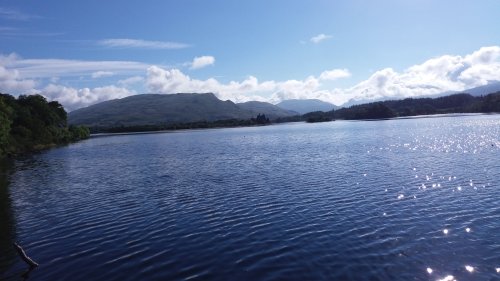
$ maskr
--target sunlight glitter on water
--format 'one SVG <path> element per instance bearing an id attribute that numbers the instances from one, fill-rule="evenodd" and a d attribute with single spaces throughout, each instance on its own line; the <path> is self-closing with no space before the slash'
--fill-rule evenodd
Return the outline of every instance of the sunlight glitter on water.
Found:
<path id="1" fill-rule="evenodd" d="M 456 281 L 455 277 L 453 275 L 449 275 L 441 279 L 438 279 L 438 281 Z"/>
<path id="2" fill-rule="evenodd" d="M 465 268 L 467 271 L 472 273 L 474 271 L 474 267 L 470 266 L 471 265 L 466 265 Z"/>

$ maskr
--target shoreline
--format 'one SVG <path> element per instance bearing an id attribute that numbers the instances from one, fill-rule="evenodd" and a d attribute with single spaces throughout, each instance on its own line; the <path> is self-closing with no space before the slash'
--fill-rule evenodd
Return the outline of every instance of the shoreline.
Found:
<path id="1" fill-rule="evenodd" d="M 433 114 L 427 115 L 405 116 L 389 118 L 369 119 L 337 119 L 329 121 L 323 122 L 312 122 L 312 123 L 301 120 L 302 121 L 281 122 L 262 125 L 244 126 L 235 126 L 203 128 L 195 128 L 173 129 L 162 130 L 140 131 L 117 132 L 115 133 L 111 132 L 107 132 L 91 134 L 89 138 L 95 138 L 112 136 L 129 135 L 153 134 L 170 133 L 192 131 L 219 130 L 220 129 L 245 128 L 260 127 L 280 125 L 289 124 L 296 124 L 305 123 L 310 124 L 321 123 L 325 123 L 337 121 L 358 122 L 373 121 L 396 120 L 416 119 L 437 118 L 465 117 L 466 116 L 494 115 L 498 115 L 500 113 L 448 113 L 444 114 Z"/>

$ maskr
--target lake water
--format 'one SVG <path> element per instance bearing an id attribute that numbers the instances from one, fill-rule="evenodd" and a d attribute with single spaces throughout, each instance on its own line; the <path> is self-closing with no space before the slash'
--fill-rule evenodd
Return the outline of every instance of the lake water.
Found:
<path id="1" fill-rule="evenodd" d="M 17 240 L 41 267 L 29 272 L 29 280 L 443 280 L 500 280 L 500 114 L 357 122 L 339 121 L 317 124 L 298 123 L 270 126 L 98 137 L 16 160 L 0 180 L 0 279 L 20 280 L 26 266 L 11 248 L 12 241 Z"/>

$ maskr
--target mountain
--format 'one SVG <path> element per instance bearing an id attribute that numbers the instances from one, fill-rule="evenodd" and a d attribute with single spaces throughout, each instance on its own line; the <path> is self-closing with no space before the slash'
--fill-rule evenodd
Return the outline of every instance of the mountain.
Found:
<path id="1" fill-rule="evenodd" d="M 73 111 L 68 114 L 68 119 L 70 124 L 79 125 L 85 125 L 89 127 L 125 127 L 166 124 L 175 124 L 205 121 L 211 122 L 213 121 L 233 119 L 244 120 L 257 117 L 260 114 L 264 114 L 268 118 L 272 120 L 277 118 L 298 115 L 298 113 L 282 109 L 269 103 L 259 102 L 249 102 L 240 104 L 236 104 L 230 101 L 225 101 L 219 100 L 213 93 L 197 94 L 181 93 L 179 94 L 144 94 L 131 96 L 124 98 L 107 101 Z"/>
<path id="2" fill-rule="evenodd" d="M 336 105 L 316 99 L 291 99 L 289 100 L 285 100 L 277 104 L 278 107 L 288 110 L 294 111 L 303 114 L 316 111 L 322 111 L 326 112 L 338 108 Z"/>
<path id="3" fill-rule="evenodd" d="M 251 101 L 243 103 L 236 104 L 241 108 L 254 113 L 254 115 L 261 114 L 265 114 L 269 119 L 274 119 L 299 115 L 299 113 L 295 111 L 284 109 L 275 105 L 270 104 L 270 103 L 254 101 Z"/>
<path id="4" fill-rule="evenodd" d="M 334 112 L 336 119 L 374 119 L 423 115 L 443 114 L 454 113 L 500 113 L 500 91 L 483 96 L 473 96 L 469 94 L 463 93 L 434 98 L 407 98 L 403 100 L 390 100 L 351 106 L 352 107 L 339 109 Z"/>
<path id="5" fill-rule="evenodd" d="M 500 91 L 500 81 L 493 81 L 495 82 L 491 82 L 486 85 L 473 88 L 462 91 L 459 92 L 461 93 L 467 93 L 473 96 L 484 96 L 488 94 Z"/>
<path id="6" fill-rule="evenodd" d="M 460 93 L 465 93 L 469 94 L 473 96 L 485 96 L 491 93 L 494 93 L 500 91 L 500 81 L 489 81 L 487 85 L 485 85 L 460 91 L 447 91 L 436 94 L 430 95 L 425 95 L 414 97 L 412 98 L 435 98 L 447 96 Z M 372 99 L 351 99 L 345 103 L 340 106 L 347 108 L 351 106 L 356 105 L 371 103 L 384 101 L 393 99 L 393 97 L 384 97 L 386 98 Z"/>
<path id="7" fill-rule="evenodd" d="M 202 121 L 212 121 L 230 119 L 248 119 L 256 116 L 254 113 L 241 108 L 230 101 L 221 101 L 213 93 L 197 94 L 191 94 L 183 93 L 166 95 L 158 94 L 144 94 L 131 96 L 120 99 L 110 100 L 70 112 L 68 118 L 70 124 L 81 125 L 85 125 L 91 127 L 107 127 L 126 126 L 153 125 L 165 123 L 184 123 Z"/>

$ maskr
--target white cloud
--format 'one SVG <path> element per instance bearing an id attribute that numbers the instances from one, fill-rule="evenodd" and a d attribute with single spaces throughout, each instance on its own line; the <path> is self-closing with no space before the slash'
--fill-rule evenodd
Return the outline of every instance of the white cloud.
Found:
<path id="1" fill-rule="evenodd" d="M 109 71 L 98 71 L 93 73 L 92 72 L 91 77 L 95 79 L 98 78 L 113 76 L 114 74 L 113 72 Z"/>
<path id="2" fill-rule="evenodd" d="M 500 47 L 495 46 L 482 48 L 467 56 L 452 56 L 446 55 L 428 60 L 423 63 L 410 67 L 402 72 L 398 72 L 391 68 L 387 68 L 377 71 L 367 79 L 347 89 L 325 89 L 320 81 L 349 77 L 351 73 L 346 69 L 337 69 L 323 72 L 318 77 L 310 76 L 302 80 L 270 81 L 259 82 L 256 77 L 251 76 L 242 81 L 233 81 L 226 83 L 222 83 L 213 78 L 202 80 L 193 79 L 177 69 L 166 70 L 157 66 L 153 66 L 148 69 L 146 84 L 150 91 L 169 94 L 181 92 L 214 92 L 220 99 L 230 99 L 236 102 L 258 99 L 276 103 L 285 99 L 306 99 L 315 98 L 334 103 L 339 105 L 349 101 L 366 101 L 384 99 L 393 99 L 422 96 L 436 94 L 447 91 L 460 91 L 470 88 L 487 84 L 488 80 L 500 80 Z"/>
<path id="3" fill-rule="evenodd" d="M 356 100 L 377 99 L 391 99 L 422 96 L 436 94 L 447 91 L 460 91 L 479 86 L 485 85 L 492 80 L 500 80 L 500 47 L 495 46 L 491 47 L 484 47 L 466 56 L 455 56 L 445 55 L 428 60 L 421 64 L 410 67 L 403 72 L 399 73 L 390 68 L 384 69 L 376 72 L 366 80 L 345 91 L 350 99 Z"/>
<path id="4" fill-rule="evenodd" d="M 6 8 L 0 7 L 0 18 L 3 19 L 12 20 L 25 21 L 37 18 L 40 18 L 37 16 L 31 15 L 23 13 L 17 10 Z"/>
<path id="5" fill-rule="evenodd" d="M 15 70 L 8 69 L 1 65 L 0 66 L 0 91 L 22 93 L 29 90 L 33 89 L 36 85 L 36 81 L 29 79 L 22 79 L 20 76 L 18 71 L 14 69 Z"/>
<path id="6" fill-rule="evenodd" d="M 230 99 L 235 102 L 254 100 L 276 103 L 285 99 L 319 99 L 340 105 L 346 102 L 367 101 L 425 96 L 448 91 L 458 91 L 487 84 L 490 80 L 500 80 L 500 46 L 482 48 L 465 56 L 442 55 L 410 67 L 402 71 L 386 68 L 375 72 L 365 80 L 349 88 L 337 89 L 326 88 L 325 81 L 349 77 L 351 73 L 346 69 L 336 69 L 325 71 L 316 76 L 309 76 L 299 80 L 273 81 L 275 80 L 260 81 L 253 75 L 239 81 L 221 82 L 214 78 L 203 80 L 192 78 L 178 69 L 168 69 L 158 66 L 150 66 L 136 62 L 58 60 L 54 59 L 25 60 L 14 54 L 6 56 L 0 55 L 0 90 L 15 94 L 29 92 L 42 93 L 51 99 L 58 99 L 69 110 L 110 99 L 136 94 L 129 86 L 144 82 L 147 89 L 151 92 L 169 94 L 184 92 L 197 93 L 213 92 L 222 100 Z M 55 84 L 67 84 L 65 77 L 91 74 L 100 71 L 108 71 L 120 75 L 132 73 L 129 78 L 117 81 L 115 85 L 100 87 L 79 89 Z M 53 77 L 62 77 L 47 85 L 38 85 Z M 146 77 L 142 77 L 145 71 Z"/>
<path id="7" fill-rule="evenodd" d="M 207 66 L 212 65 L 215 63 L 215 58 L 212 56 L 202 56 L 200 57 L 195 57 L 192 62 L 191 65 L 191 69 L 199 69 Z"/>
<path id="8" fill-rule="evenodd" d="M 275 83 L 272 81 L 261 83 L 255 77 L 251 76 L 240 82 L 232 81 L 226 84 L 221 83 L 213 78 L 202 80 L 193 79 L 188 76 L 177 69 L 166 70 L 157 66 L 151 66 L 147 72 L 146 84 L 150 92 L 167 94 L 182 93 L 204 93 L 211 92 L 217 95 L 220 99 L 225 100 L 229 99 L 238 102 L 253 100 L 261 100 L 266 99 L 258 94 L 265 94 L 275 88 Z"/>
<path id="9" fill-rule="evenodd" d="M 93 73 L 106 71 L 108 72 L 112 72 L 116 75 L 141 74 L 145 72 L 149 65 L 140 62 L 128 61 L 90 61 L 76 60 L 54 59 L 24 59 L 13 53 L 6 56 L 4 55 L 0 55 L 0 65 L 10 69 L 16 69 L 23 78 L 50 78 L 55 76 L 59 77 L 82 76 L 92 75 Z"/>
<path id="10" fill-rule="evenodd" d="M 225 84 L 220 82 L 213 78 L 202 80 L 193 79 L 176 68 L 168 70 L 155 66 L 151 66 L 148 70 L 146 85 L 150 91 L 156 93 L 171 94 L 184 92 L 191 93 L 201 93 L 212 92 L 217 95 L 220 99 L 224 100 L 228 99 L 237 102 L 242 102 L 252 100 L 267 101 L 271 100 L 279 102 L 280 98 L 285 97 L 305 98 L 320 87 L 320 81 L 312 75 L 304 80 L 289 80 L 281 82 L 269 81 L 259 82 L 256 77 L 250 76 L 246 79 L 240 82 L 236 81 L 232 81 Z M 269 98 L 270 94 L 276 95 Z"/>
<path id="11" fill-rule="evenodd" d="M 134 76 L 124 79 L 118 81 L 118 84 L 123 86 L 127 86 L 139 83 L 144 81 L 144 77 L 140 76 Z"/>
<path id="12" fill-rule="evenodd" d="M 321 73 L 319 79 L 322 80 L 336 80 L 342 78 L 347 78 L 351 76 L 351 73 L 346 69 L 332 69 L 334 70 L 325 71 Z"/>
<path id="13" fill-rule="evenodd" d="M 122 38 L 118 39 L 108 39 L 100 40 L 98 43 L 103 46 L 115 48 L 131 48 L 152 49 L 181 49 L 190 47 L 189 44 L 174 42 L 156 41 L 150 41 L 138 39 L 133 39 Z"/>
<path id="14" fill-rule="evenodd" d="M 311 42 L 316 44 L 321 43 L 321 42 L 331 38 L 333 37 L 330 35 L 323 34 L 319 34 L 311 38 L 310 39 Z"/>
<path id="15" fill-rule="evenodd" d="M 136 94 L 136 92 L 128 89 L 114 86 L 114 85 L 102 87 L 77 89 L 60 85 L 50 84 L 40 90 L 36 90 L 35 92 L 44 96 L 50 100 L 57 100 L 64 106 L 66 110 L 71 111 L 75 109 L 88 106 L 100 102 L 112 99 L 122 98 L 128 96 Z"/>

